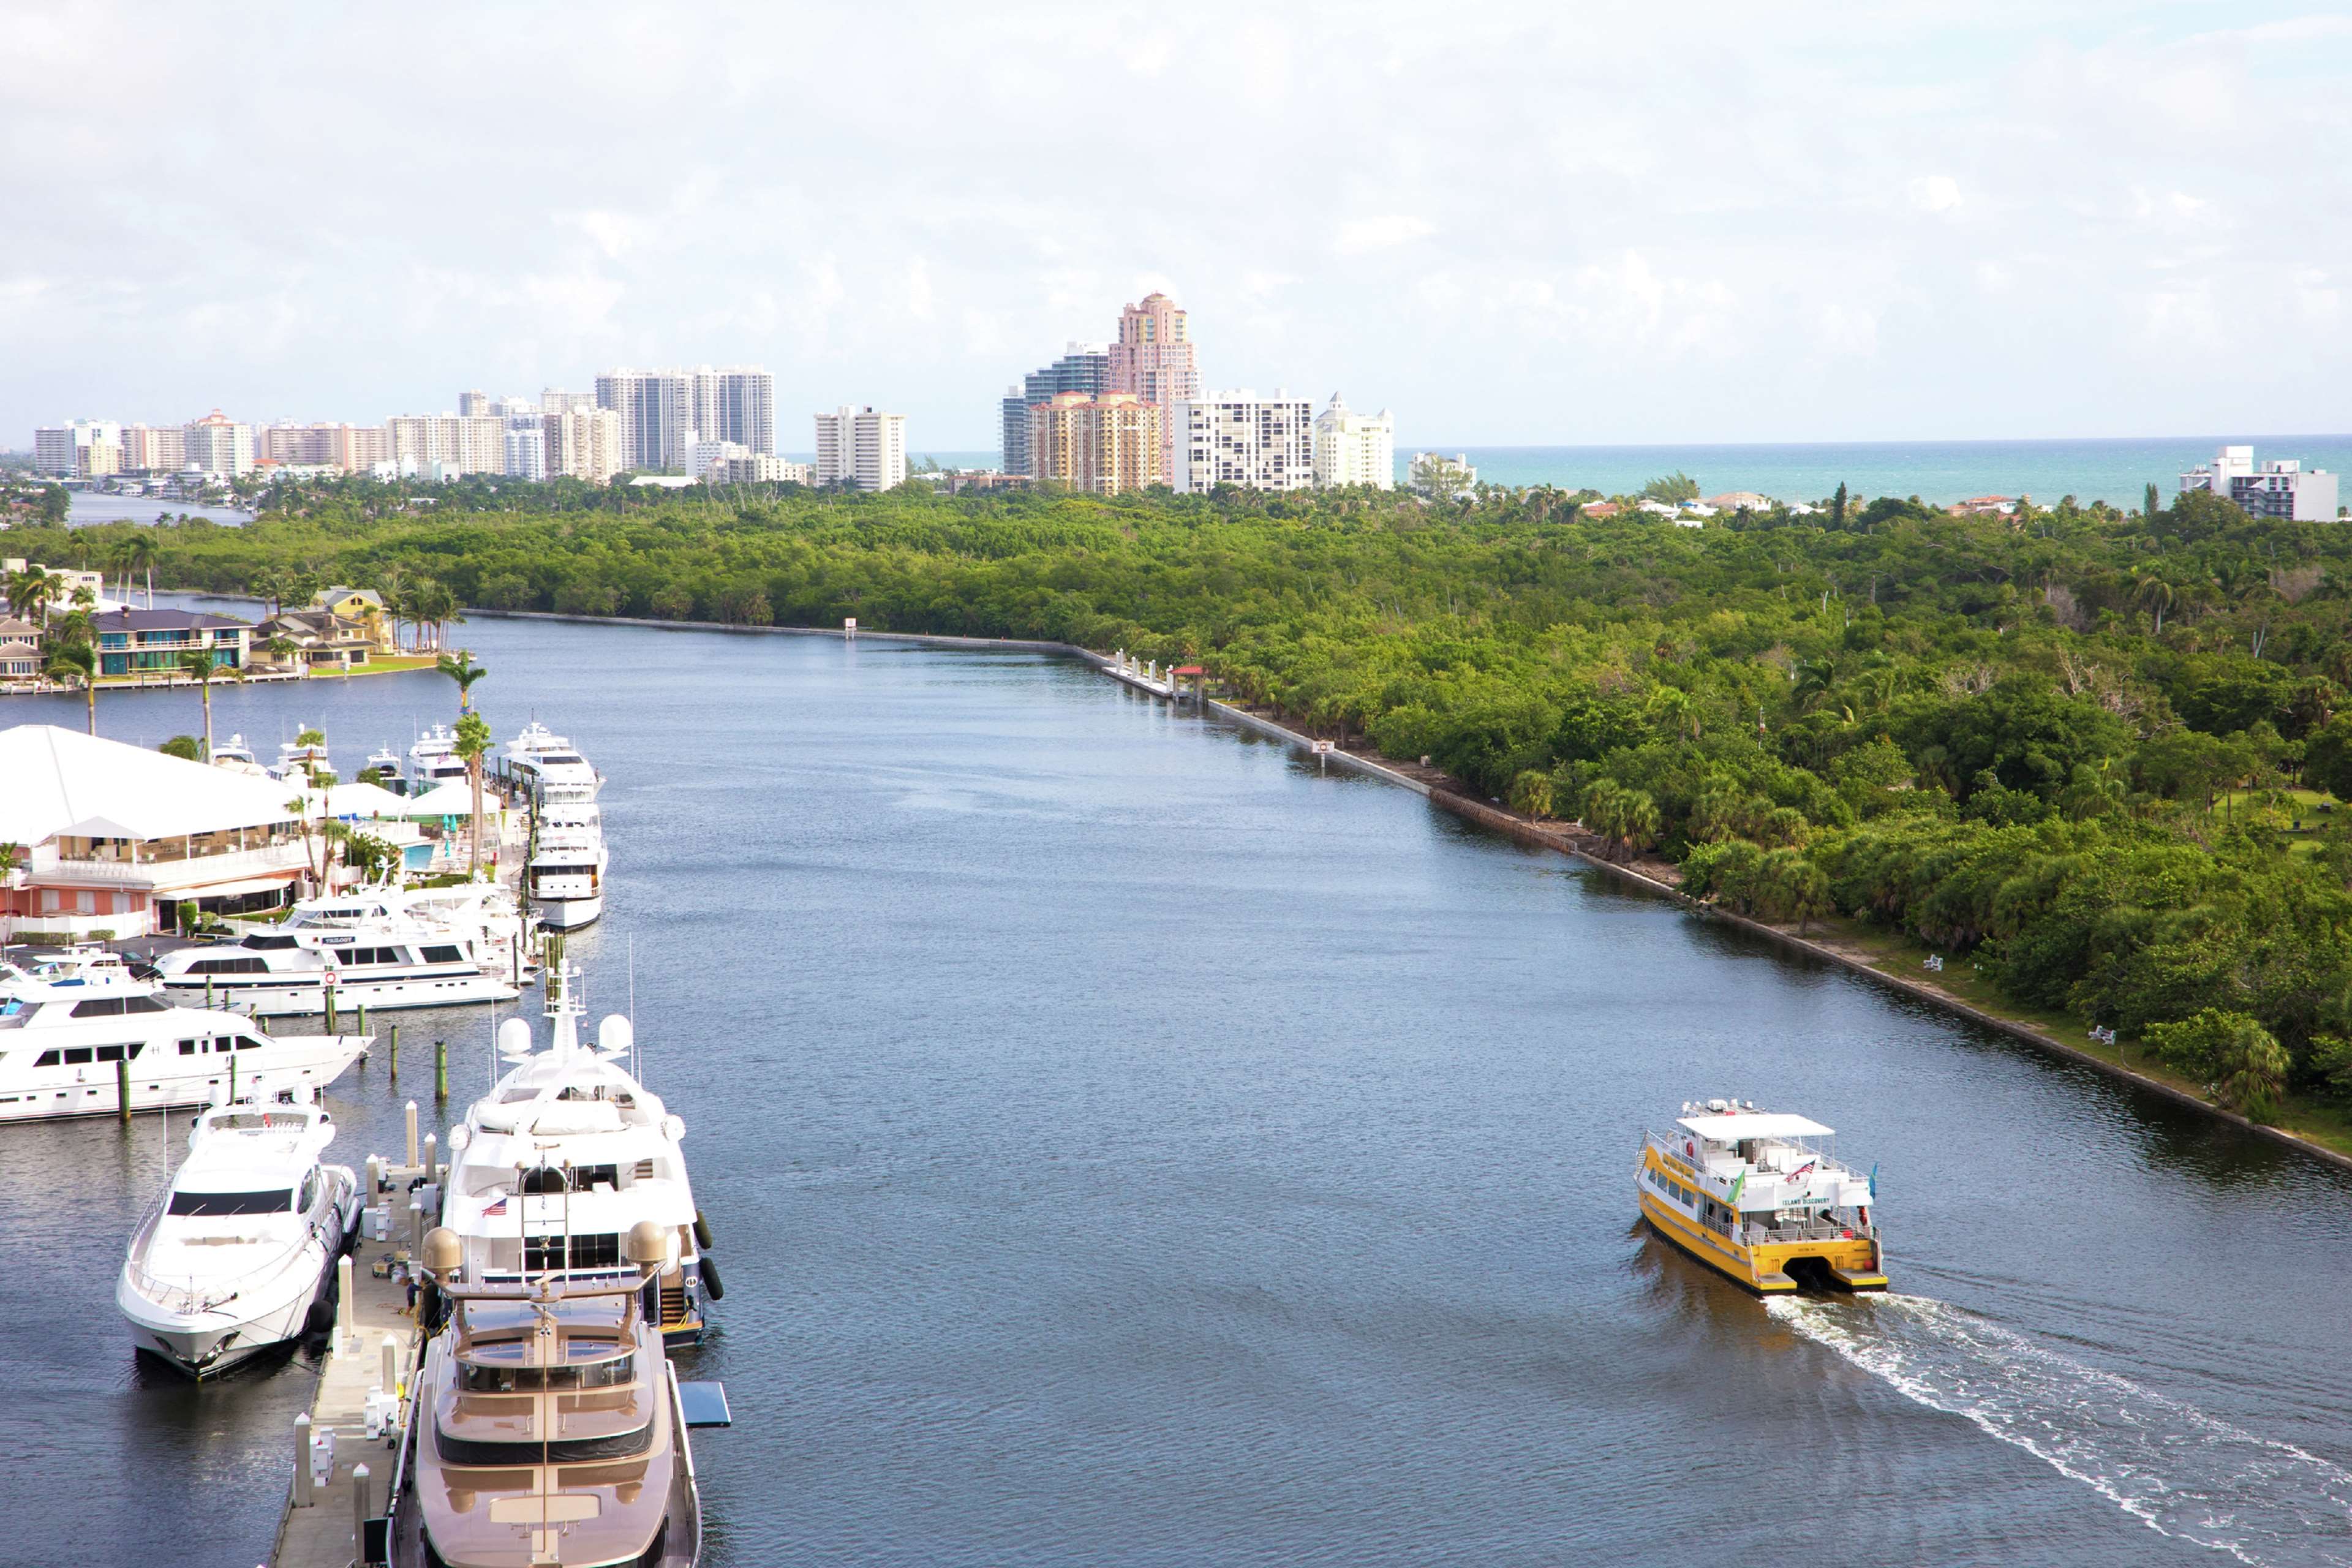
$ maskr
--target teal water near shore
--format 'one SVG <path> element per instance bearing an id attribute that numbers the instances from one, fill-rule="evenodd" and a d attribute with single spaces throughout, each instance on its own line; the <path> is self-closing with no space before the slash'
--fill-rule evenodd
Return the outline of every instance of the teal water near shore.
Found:
<path id="1" fill-rule="evenodd" d="M 615 857 L 607 919 L 574 940 L 593 1016 L 634 1005 L 651 1083 L 679 1114 L 728 1289 L 687 1367 L 728 1384 L 738 1424 L 698 1438 L 713 1567 L 860 1564 L 1592 1568 L 1666 1558 L 1968 1564 L 2352 1563 L 2352 1369 L 2340 1355 L 2352 1176 L 1475 828 L 1420 800 L 1128 691 L 1066 658 L 486 617 L 464 628 L 500 737 L 534 714 L 578 741 L 610 778 L 602 804 Z M 0 1128 L 0 1408 L 13 1445 L 0 1473 L 0 1562 L 251 1568 L 276 1521 L 289 1424 L 313 1386 L 301 1358 L 198 1389 L 133 1363 L 111 1305 L 122 1240 L 174 1152 L 153 1119 Z M 1690 1095 L 1737 1092 L 1822 1116 L 1883 1179 L 1896 1298 L 1760 1305 L 1633 1227 L 1634 1137 Z M 324 728 L 344 769 L 453 706 L 446 680 L 415 675 L 215 690 L 215 723 L 268 749 L 306 721 Z M 379 1057 L 334 1089 L 340 1159 L 395 1146 L 406 1098 L 441 1126 L 421 1064 L 448 1037 L 457 1109 L 489 1080 L 490 1016 L 405 1014 L 405 1078 Z M 100 727 L 151 742 L 198 721 L 191 691 L 104 694 Z M 81 726 L 81 702 L 22 698 L 5 719 Z"/>

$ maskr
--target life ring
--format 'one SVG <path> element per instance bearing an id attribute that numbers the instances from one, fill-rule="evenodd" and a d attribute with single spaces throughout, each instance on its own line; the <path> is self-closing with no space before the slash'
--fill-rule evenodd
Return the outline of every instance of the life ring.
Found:
<path id="1" fill-rule="evenodd" d="M 1695 1142 L 1686 1139 L 1685 1145 L 1685 1157 L 1695 1161 L 1696 1155 Z"/>

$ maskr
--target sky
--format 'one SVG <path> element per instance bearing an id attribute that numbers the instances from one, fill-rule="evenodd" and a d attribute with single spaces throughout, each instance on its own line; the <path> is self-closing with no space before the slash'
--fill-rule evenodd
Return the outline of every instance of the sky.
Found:
<path id="1" fill-rule="evenodd" d="M 855 402 L 905 413 L 913 450 L 991 448 L 1004 386 L 1076 341 L 1109 338 L 1121 305 L 1160 288 L 1188 310 L 1205 381 L 1391 409 L 1401 446 L 1955 439 L 2352 430 L 2346 298 L 2352 276 L 2352 12 L 2306 5 L 2011 3 L 1533 5 L 235 5 L 0 2 L 0 447 L 62 419 L 352 419 L 454 409 L 459 390 L 585 389 L 599 368 L 751 362 L 775 373 L 780 446 L 804 449 L 814 410 Z"/>

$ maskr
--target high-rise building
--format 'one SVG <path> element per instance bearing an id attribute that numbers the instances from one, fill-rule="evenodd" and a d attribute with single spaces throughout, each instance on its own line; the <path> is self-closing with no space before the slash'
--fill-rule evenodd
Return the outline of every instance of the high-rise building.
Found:
<path id="1" fill-rule="evenodd" d="M 253 426 L 230 420 L 217 408 L 205 417 L 183 427 L 186 467 L 213 476 L 236 477 L 250 472 L 256 461 Z"/>
<path id="2" fill-rule="evenodd" d="M 2323 469 L 2304 469 L 2297 459 L 2271 460 L 2256 465 L 2252 445 L 2223 447 L 2212 462 L 2180 475 L 2180 490 L 2206 489 L 2233 500 L 2252 515 L 2292 521 L 2335 521 L 2338 511 L 2338 477 Z"/>
<path id="3" fill-rule="evenodd" d="M 1385 489 L 1394 488 L 1393 422 L 1387 409 L 1375 416 L 1360 416 L 1348 409 L 1340 395 L 1335 392 L 1326 410 L 1316 417 L 1314 428 L 1313 466 L 1316 483 L 1324 488 L 1363 485 Z"/>
<path id="4" fill-rule="evenodd" d="M 1253 489 L 1288 490 L 1309 488 L 1314 483 L 1312 406 L 1307 399 L 1294 399 L 1279 390 L 1268 399 L 1244 389 L 1213 393 L 1175 404 L 1171 414 L 1178 427 L 1169 483 L 1178 490 L 1202 494 L 1225 483 Z"/>
<path id="5" fill-rule="evenodd" d="M 548 478 L 570 477 L 602 485 L 627 468 L 623 457 L 624 440 L 620 414 L 611 409 L 577 406 L 541 415 L 544 471 Z"/>
<path id="6" fill-rule="evenodd" d="M 599 406 L 594 393 L 568 392 L 553 388 L 542 389 L 539 403 L 539 410 L 542 415 L 558 414 Z"/>
<path id="7" fill-rule="evenodd" d="M 400 472 L 427 478 L 447 478 L 476 474 L 504 473 L 507 458 L 505 419 L 489 415 L 467 416 L 445 413 L 426 416 L 397 416 L 386 421 L 390 449 L 388 455 Z"/>
<path id="8" fill-rule="evenodd" d="M 1118 340 L 1111 344 L 1104 390 L 1134 395 L 1163 407 L 1163 469 L 1171 474 L 1175 471 L 1175 449 L 1182 432 L 1173 415 L 1174 405 L 1200 397 L 1201 384 L 1185 312 L 1161 293 L 1155 292 L 1122 310 Z"/>
<path id="9" fill-rule="evenodd" d="M 60 478 L 100 476 L 119 472 L 125 466 L 122 426 L 112 421 L 79 420 L 64 426 L 40 428 L 35 432 L 35 459 L 37 472 Z"/>
<path id="10" fill-rule="evenodd" d="M 679 371 L 642 371 L 623 367 L 600 374 L 595 379 L 596 405 L 615 412 L 620 417 L 623 463 L 626 469 L 673 472 L 683 470 L 687 433 L 694 428 L 690 378 Z"/>
<path id="11" fill-rule="evenodd" d="M 700 366 L 689 374 L 690 426 L 700 440 L 735 443 L 752 455 L 774 454 L 773 378 L 769 372 L 751 366 Z"/>
<path id="12" fill-rule="evenodd" d="M 122 427 L 123 466 L 126 470 L 163 473 L 175 472 L 186 467 L 185 434 L 182 426 L 156 426 L 134 425 Z"/>
<path id="13" fill-rule="evenodd" d="M 842 405 L 835 413 L 815 415 L 816 459 L 812 481 L 820 488 L 847 480 L 862 490 L 877 491 L 892 489 L 907 480 L 904 416 Z"/>
<path id="14" fill-rule="evenodd" d="M 1030 409 L 1066 393 L 1099 394 L 1108 390 L 1108 346 L 1071 342 L 1064 356 L 1050 364 L 1029 374 L 1021 385 L 1009 387 L 1001 405 L 1003 472 L 1014 475 L 1028 475 L 1031 454 Z"/>
<path id="15" fill-rule="evenodd" d="M 1089 494 L 1112 495 L 1165 482 L 1160 465 L 1163 409 L 1130 394 L 1062 393 L 1029 409 L 1032 448 L 1026 472 L 1039 481 L 1063 484 Z"/>
<path id="16" fill-rule="evenodd" d="M 493 412 L 490 396 L 484 391 L 476 389 L 461 392 L 457 400 L 459 416 L 473 417 L 488 416 Z"/>
<path id="17" fill-rule="evenodd" d="M 540 415 L 504 416 L 504 458 L 501 471 L 508 477 L 539 482 L 547 478 L 545 438 Z"/>

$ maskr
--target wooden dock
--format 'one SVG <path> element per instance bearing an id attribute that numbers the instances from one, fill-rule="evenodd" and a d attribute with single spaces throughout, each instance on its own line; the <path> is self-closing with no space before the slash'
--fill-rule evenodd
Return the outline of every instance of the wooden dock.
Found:
<path id="1" fill-rule="evenodd" d="M 371 1439 L 366 1430 L 370 1394 L 383 1386 L 384 1340 L 393 1341 L 393 1366 L 402 1393 L 410 1380 L 420 1349 L 415 1320 L 406 1314 L 407 1286 L 374 1272 L 378 1263 L 408 1249 L 407 1173 L 386 1172 L 392 1191 L 370 1201 L 389 1204 L 392 1216 L 389 1240 L 362 1239 L 351 1258 L 352 1288 L 340 1306 L 337 1328 L 309 1415 L 309 1436 L 333 1435 L 332 1473 L 320 1468 L 305 1503 L 301 1479 L 295 1471 L 299 1433 L 290 1431 L 286 1438 L 287 1499 L 268 1568 L 347 1568 L 364 1560 L 359 1539 L 360 1521 L 385 1515 L 400 1430 L 397 1415 Z M 358 1496 L 353 1475 L 361 1465 L 368 1469 L 365 1507 Z"/>

